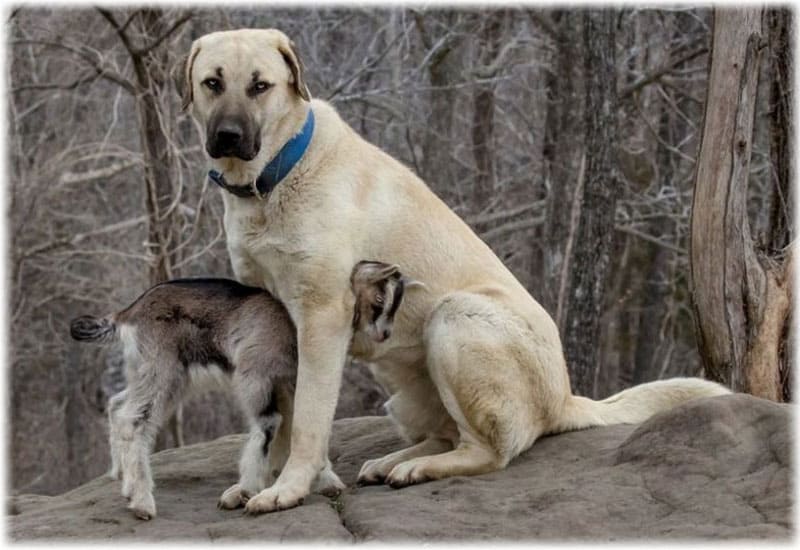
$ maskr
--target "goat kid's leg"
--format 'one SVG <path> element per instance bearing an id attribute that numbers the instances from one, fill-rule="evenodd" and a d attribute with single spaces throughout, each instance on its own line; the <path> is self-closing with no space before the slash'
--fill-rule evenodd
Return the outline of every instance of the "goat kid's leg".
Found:
<path id="1" fill-rule="evenodd" d="M 185 446 L 183 430 L 183 407 L 182 403 L 178 403 L 174 413 L 171 417 L 169 422 L 174 446 L 177 447 L 181 447 Z"/>
<path id="2" fill-rule="evenodd" d="M 286 432 L 286 418 L 282 413 L 286 404 L 282 402 L 277 388 L 272 387 L 268 380 L 260 376 L 260 371 L 256 370 L 257 377 L 246 369 L 241 369 L 234 383 L 237 392 L 240 396 L 244 411 L 250 419 L 250 431 L 248 439 L 243 449 L 239 465 L 240 480 L 224 492 L 218 502 L 218 508 L 234 509 L 244 505 L 254 495 L 262 491 L 269 482 L 269 464 L 273 462 L 276 449 L 275 442 L 281 432 Z M 287 414 L 291 418 L 291 403 Z"/>
<path id="3" fill-rule="evenodd" d="M 252 495 L 259 493 L 265 487 L 264 476 L 270 444 L 280 419 L 279 414 L 268 417 L 260 417 L 252 424 L 248 439 L 242 452 L 239 467 L 240 477 L 239 482 L 228 488 L 221 496 L 218 503 L 218 508 L 229 509 L 234 509 L 244 505 Z"/>
<path id="4" fill-rule="evenodd" d="M 111 463 L 111 468 L 107 474 L 110 478 L 118 480 L 122 478 L 121 463 L 122 444 L 119 435 L 119 427 L 117 417 L 119 410 L 122 406 L 127 396 L 127 390 L 123 390 L 110 398 L 108 404 L 109 440 Z"/>
<path id="5" fill-rule="evenodd" d="M 129 396 L 119 413 L 121 427 L 120 437 L 124 444 L 121 463 L 123 474 L 123 495 L 130 498 L 129 507 L 138 518 L 148 520 L 156 516 L 156 507 L 152 492 L 154 485 L 149 460 L 149 456 L 159 430 L 165 418 L 171 411 L 179 395 L 179 379 L 169 377 L 169 373 L 180 372 L 179 365 L 173 369 L 173 365 L 160 365 L 156 368 L 148 368 L 144 364 L 141 375 L 130 389 Z"/>

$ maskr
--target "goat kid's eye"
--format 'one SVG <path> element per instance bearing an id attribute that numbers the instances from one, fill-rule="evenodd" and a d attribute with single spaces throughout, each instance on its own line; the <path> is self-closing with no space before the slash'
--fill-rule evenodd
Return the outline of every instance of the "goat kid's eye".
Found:
<path id="1" fill-rule="evenodd" d="M 371 308 L 372 313 L 373 317 L 373 322 L 377 320 L 383 312 L 383 308 L 377 305 L 372 305 Z"/>
<path id="2" fill-rule="evenodd" d="M 221 81 L 215 78 L 208 78 L 201 83 L 208 88 L 213 91 L 218 92 L 222 90 L 222 85 Z"/>

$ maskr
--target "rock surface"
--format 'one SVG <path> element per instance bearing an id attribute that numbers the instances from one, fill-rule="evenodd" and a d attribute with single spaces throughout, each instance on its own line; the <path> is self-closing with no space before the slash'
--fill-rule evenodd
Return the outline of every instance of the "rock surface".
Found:
<path id="1" fill-rule="evenodd" d="M 544 437 L 502 471 L 471 478 L 454 478 L 396 490 L 386 487 L 353 487 L 361 462 L 403 446 L 387 418 L 367 417 L 337 420 L 330 452 L 336 471 L 350 487 L 335 500 L 312 494 L 300 508 L 253 518 L 236 511 L 220 511 L 215 506 L 219 494 L 236 480 L 237 459 L 244 436 L 227 436 L 211 442 L 164 451 L 153 456 L 158 517 L 148 522 L 137 521 L 126 509 L 117 482 L 101 477 L 60 496 L 19 495 L 9 501 L 9 536 L 16 541 L 39 539 L 78 540 L 124 539 L 157 541 L 183 539 L 223 541 L 260 540 L 323 540 L 333 542 L 426 539 L 430 540 L 481 539 L 617 540 L 641 538 L 704 539 L 788 539 L 791 535 L 791 407 L 741 395 L 697 400 L 655 416 L 640 426 L 613 426 Z"/>

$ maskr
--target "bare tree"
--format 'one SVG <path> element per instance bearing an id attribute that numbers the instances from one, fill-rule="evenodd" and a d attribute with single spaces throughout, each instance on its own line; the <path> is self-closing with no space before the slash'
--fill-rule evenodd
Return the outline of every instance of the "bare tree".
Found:
<path id="1" fill-rule="evenodd" d="M 780 364 L 788 359 L 782 351 L 790 307 L 791 250 L 759 251 L 752 236 L 747 210 L 747 196 L 761 52 L 766 39 L 763 8 L 719 9 L 715 11 L 711 62 L 703 137 L 698 159 L 691 229 L 691 268 L 698 343 L 707 376 L 737 390 L 779 401 L 783 395 Z M 782 234 L 777 242 L 787 242 Z"/>
<path id="2" fill-rule="evenodd" d="M 615 22 L 616 12 L 612 10 L 589 10 L 583 16 L 584 71 L 587 77 L 585 98 L 586 168 L 583 181 L 582 204 L 571 260 L 572 277 L 568 292 L 569 305 L 566 309 L 564 347 L 574 392 L 593 397 L 595 373 L 600 359 L 599 346 L 600 324 L 614 228 L 614 215 L 619 189 L 619 182 L 616 172 L 615 149 L 617 142 L 617 111 Z"/>

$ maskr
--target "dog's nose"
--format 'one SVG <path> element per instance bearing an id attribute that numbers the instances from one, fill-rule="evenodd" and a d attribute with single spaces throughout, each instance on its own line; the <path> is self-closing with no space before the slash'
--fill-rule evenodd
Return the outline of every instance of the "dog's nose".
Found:
<path id="1" fill-rule="evenodd" d="M 220 126 L 217 130 L 216 135 L 216 140 L 219 147 L 224 150 L 228 150 L 237 146 L 241 141 L 243 133 L 242 128 L 237 125 L 229 124 L 224 126 Z"/>

